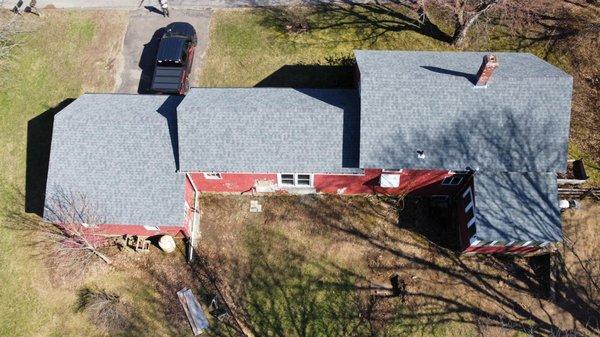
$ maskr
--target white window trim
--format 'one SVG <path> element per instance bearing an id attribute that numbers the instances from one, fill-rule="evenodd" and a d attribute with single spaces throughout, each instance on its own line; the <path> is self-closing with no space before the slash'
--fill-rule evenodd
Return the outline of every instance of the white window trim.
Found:
<path id="1" fill-rule="evenodd" d="M 310 188 L 314 187 L 314 175 L 309 173 L 278 173 L 277 176 L 277 183 L 279 187 L 292 188 Z M 298 175 L 308 175 L 309 177 L 309 185 L 298 185 Z M 282 175 L 292 175 L 294 183 L 292 184 L 284 184 L 282 181 Z"/>
<path id="2" fill-rule="evenodd" d="M 468 187 L 463 194 L 463 200 L 469 193 L 471 198 L 471 199 L 470 203 L 466 206 L 465 207 L 465 212 L 466 212 L 474 206 L 474 198 L 471 187 Z"/>
<path id="3" fill-rule="evenodd" d="M 203 175 L 205 179 L 210 180 L 218 180 L 222 179 L 221 173 L 217 172 L 203 172 Z"/>
<path id="4" fill-rule="evenodd" d="M 442 180 L 442 185 L 445 186 L 456 186 L 460 185 L 465 177 L 461 174 L 457 174 L 453 173 L 453 174 L 446 177 Z M 453 178 L 458 178 L 458 180 L 455 184 L 451 182 L 455 179 Z M 445 181 L 449 180 L 448 181 L 448 182 Z"/>

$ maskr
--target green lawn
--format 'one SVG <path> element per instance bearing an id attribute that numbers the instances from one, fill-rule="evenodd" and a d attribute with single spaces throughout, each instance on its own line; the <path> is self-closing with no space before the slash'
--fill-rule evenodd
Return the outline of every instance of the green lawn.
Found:
<path id="1" fill-rule="evenodd" d="M 209 48 L 205 58 L 200 76 L 200 86 L 207 87 L 293 86 L 298 87 L 317 87 L 348 86 L 351 81 L 348 70 L 336 66 L 353 59 L 352 50 L 360 49 L 430 50 L 434 51 L 457 50 L 453 46 L 415 31 L 389 28 L 382 34 L 383 28 L 379 29 L 363 24 L 351 24 L 340 27 L 320 28 L 324 25 L 338 22 L 343 14 L 322 13 L 310 15 L 308 21 L 312 27 L 320 27 L 300 33 L 288 33 L 281 29 L 281 17 L 285 15 L 277 11 L 262 9 L 250 10 L 230 10 L 217 12 L 213 18 Z M 547 42 L 528 45 L 507 34 L 505 29 L 500 27 L 475 27 L 467 50 L 521 51 L 534 53 L 570 73 L 574 73 L 569 58 L 563 54 L 547 50 Z M 573 139 L 569 153 L 574 158 L 585 158 L 590 179 L 587 185 L 600 186 L 600 166 L 596 157 L 574 144 L 586 144 L 576 129 L 571 131 Z M 342 17 L 345 22 L 363 21 L 376 19 L 397 20 L 386 14 L 372 14 L 356 9 L 354 14 L 365 14 L 358 19 L 354 17 Z M 442 27 L 447 33 L 452 30 Z M 583 113 L 595 113 L 591 110 Z"/>
<path id="2" fill-rule="evenodd" d="M 22 203 L 19 199 L 24 191 L 26 166 L 27 132 L 29 120 L 54 107 L 65 99 L 78 97 L 84 90 L 112 90 L 112 73 L 106 70 L 107 53 L 110 53 L 110 45 L 97 45 L 102 41 L 109 43 L 120 37 L 120 33 L 113 37 L 107 38 L 117 26 L 124 27 L 124 16 L 117 12 L 109 23 L 95 12 L 74 13 L 44 10 L 44 16 L 40 21 L 26 15 L 20 24 L 34 31 L 18 37 L 23 43 L 14 53 L 0 74 L 0 162 L 0 203 L 2 211 L 21 211 Z M 0 226 L 0 302 L 0 336 L 31 336 L 35 335 L 68 336 L 94 335 L 94 328 L 70 309 L 76 295 L 72 290 L 57 288 L 49 280 L 47 271 L 40 260 L 34 256 L 35 250 L 29 249 L 26 240 L 18 233 Z M 7 222 L 6 218 L 2 216 L 0 221 Z M 43 135 L 29 135 L 35 138 Z"/>

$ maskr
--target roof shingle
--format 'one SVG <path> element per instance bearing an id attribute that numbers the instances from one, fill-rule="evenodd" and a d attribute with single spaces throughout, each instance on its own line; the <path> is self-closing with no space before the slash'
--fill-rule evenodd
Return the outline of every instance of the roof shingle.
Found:
<path id="1" fill-rule="evenodd" d="M 456 53 L 443 52 L 355 51 L 361 77 L 361 122 L 360 166 L 364 168 L 375 167 L 387 168 L 442 169 L 462 170 L 467 167 L 484 170 L 524 172 L 548 172 L 565 170 L 571 104 L 572 78 L 561 70 L 530 54 L 516 53 L 495 53 L 500 63 L 486 88 L 474 88 L 475 76 L 485 53 L 467 52 Z M 416 151 L 424 151 L 425 157 L 419 158 Z"/>
<path id="2" fill-rule="evenodd" d="M 160 225 L 182 226 L 184 213 L 184 175 L 176 172 L 177 138 L 175 119 L 175 109 L 181 98 L 174 96 L 123 95 L 116 94 L 84 94 L 55 116 L 46 193 L 46 203 L 57 193 L 71 193 L 84 196 L 106 222 L 115 224 Z M 48 209 L 43 214 L 48 219 Z"/>
<path id="3" fill-rule="evenodd" d="M 178 128 L 180 135 L 181 171 L 252 172 L 356 172 L 358 165 L 358 151 L 359 105 L 356 90 L 269 88 L 217 89 L 193 88 L 178 108 Z"/>

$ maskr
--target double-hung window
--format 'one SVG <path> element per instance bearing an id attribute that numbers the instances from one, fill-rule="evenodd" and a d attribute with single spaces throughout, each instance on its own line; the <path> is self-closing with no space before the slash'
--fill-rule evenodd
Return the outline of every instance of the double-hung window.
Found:
<path id="1" fill-rule="evenodd" d="M 278 175 L 278 185 L 285 187 L 313 187 L 313 174 L 287 173 L 282 173 Z"/>

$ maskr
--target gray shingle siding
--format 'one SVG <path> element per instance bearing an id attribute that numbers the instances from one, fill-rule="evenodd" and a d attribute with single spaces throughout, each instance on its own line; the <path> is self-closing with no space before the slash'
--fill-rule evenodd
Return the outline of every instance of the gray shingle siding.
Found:
<path id="1" fill-rule="evenodd" d="M 562 241 L 562 233 L 557 191 L 556 177 L 555 173 L 477 172 L 474 179 L 476 215 L 476 238 L 486 241 L 502 241 L 506 243 L 512 241 L 558 242 Z"/>
<path id="2" fill-rule="evenodd" d="M 530 171 L 541 172 L 564 171 L 566 166 L 567 145 L 571 105 L 572 78 L 562 71 L 530 54 L 495 53 L 501 63 L 486 88 L 474 88 L 474 78 L 485 53 L 387 52 L 357 51 L 356 55 L 361 74 L 361 139 L 360 166 L 364 168 L 373 167 L 427 169 L 463 169 L 467 167 L 484 170 L 525 172 Z M 418 150 L 426 152 L 424 160 L 417 157 Z"/>
<path id="3" fill-rule="evenodd" d="M 359 105 L 356 90 L 267 88 L 221 89 L 193 88 L 178 109 L 178 127 L 180 138 L 181 170 L 186 171 L 252 172 L 358 172 L 358 139 Z"/>
<path id="4" fill-rule="evenodd" d="M 180 99 L 166 96 L 95 94 L 84 94 L 55 116 L 47 183 L 46 200 L 50 201 L 52 197 L 61 191 L 85 196 L 90 205 L 96 206 L 97 212 L 107 223 L 148 225 L 152 226 L 163 225 L 183 226 L 184 209 L 184 175 L 176 172 L 175 155 L 167 118 L 173 123 L 176 105 Z M 49 212 L 45 209 L 44 216 L 49 218 Z"/>

